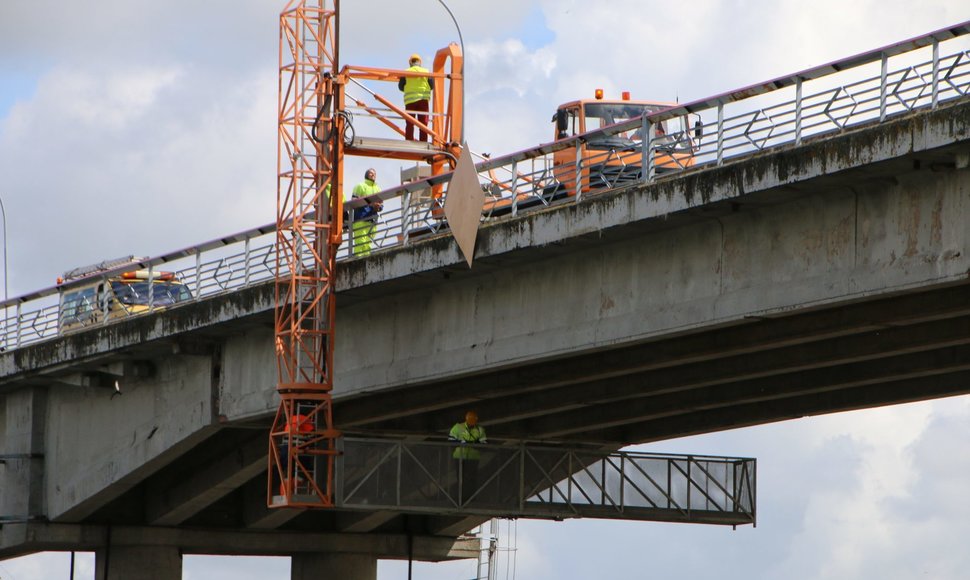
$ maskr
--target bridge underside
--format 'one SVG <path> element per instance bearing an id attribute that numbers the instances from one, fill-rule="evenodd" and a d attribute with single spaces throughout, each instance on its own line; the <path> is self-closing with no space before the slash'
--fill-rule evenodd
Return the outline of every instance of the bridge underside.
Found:
<path id="1" fill-rule="evenodd" d="M 341 429 L 417 435 L 434 432 L 470 407 L 487 420 L 489 431 L 513 438 L 595 443 L 610 448 L 803 417 L 970 393 L 970 283 L 964 282 L 931 289 L 902 292 L 878 298 L 740 320 L 723 327 L 459 379 L 408 387 L 405 392 L 381 394 L 383 412 L 375 414 L 367 398 L 337 402 L 337 415 Z"/>

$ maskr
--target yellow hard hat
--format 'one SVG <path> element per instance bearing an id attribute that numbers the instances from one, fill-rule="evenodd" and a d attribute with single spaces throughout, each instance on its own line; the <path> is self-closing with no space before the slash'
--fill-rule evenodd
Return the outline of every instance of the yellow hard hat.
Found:
<path id="1" fill-rule="evenodd" d="M 474 427 L 478 421 L 478 417 L 476 411 L 468 411 L 465 416 L 465 422 L 469 425 Z"/>
<path id="2" fill-rule="evenodd" d="M 416 53 L 415 53 L 410 56 L 409 60 L 409 64 L 415 62 L 416 60 L 419 64 L 422 60 L 420 55 Z"/>

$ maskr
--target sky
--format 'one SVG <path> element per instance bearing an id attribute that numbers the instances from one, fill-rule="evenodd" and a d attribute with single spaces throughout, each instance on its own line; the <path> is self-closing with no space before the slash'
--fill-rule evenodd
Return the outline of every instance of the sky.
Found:
<path id="1" fill-rule="evenodd" d="M 66 269 L 128 254 L 155 255 L 273 221 L 275 212 L 278 19 L 283 0 L 93 0 L 1 0 L 0 5 L 0 194 L 6 214 L 6 284 L 10 297 L 47 287 Z M 649 445 L 648 450 L 757 457 L 759 461 L 758 526 L 732 529 L 688 525 L 595 521 L 503 523 L 502 544 L 515 544 L 514 558 L 499 562 L 500 578 L 678 577 L 732 579 L 909 578 L 964 579 L 970 563 L 964 540 L 970 536 L 970 396 L 813 418 Z M 820 1 L 734 0 L 677 3 L 646 0 L 490 0 L 447 0 L 462 30 L 467 59 L 466 137 L 472 149 L 497 155 L 552 140 L 550 118 L 558 103 L 591 96 L 596 87 L 613 96 L 627 89 L 637 98 L 685 102 L 717 94 L 919 35 L 970 19 L 964 0 L 930 0 L 917 4 L 895 0 Z M 341 56 L 346 64 L 406 68 L 407 55 L 418 51 L 428 63 L 436 49 L 458 39 L 453 23 L 437 0 L 343 0 Z M 184 579 L 288 578 L 287 559 L 186 557 Z M 66 578 L 67 556 L 43 554 L 0 563 L 0 579 Z M 414 577 L 427 580 L 471 578 L 474 563 L 417 564 Z M 380 185 L 395 185 L 399 163 L 376 163 Z M 381 562 L 380 580 L 407 577 L 403 563 Z M 351 159 L 346 172 L 352 182 L 370 162 Z M 77 578 L 93 578 L 93 561 L 83 554 Z"/>

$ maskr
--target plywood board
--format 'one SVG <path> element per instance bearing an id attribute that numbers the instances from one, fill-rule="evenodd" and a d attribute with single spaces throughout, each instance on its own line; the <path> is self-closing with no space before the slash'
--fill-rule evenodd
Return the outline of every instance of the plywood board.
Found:
<path id="1" fill-rule="evenodd" d="M 482 209 L 485 197 L 485 193 L 480 184 L 478 175 L 475 169 L 471 154 L 466 143 L 447 191 L 444 209 L 450 228 L 470 268 L 473 263 L 475 243 L 482 213 Z"/>

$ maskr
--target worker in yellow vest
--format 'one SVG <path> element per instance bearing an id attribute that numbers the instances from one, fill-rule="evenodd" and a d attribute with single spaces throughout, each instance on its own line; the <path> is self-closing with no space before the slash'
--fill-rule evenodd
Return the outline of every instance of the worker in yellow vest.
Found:
<path id="1" fill-rule="evenodd" d="M 366 256 L 370 253 L 379 212 L 384 208 L 380 199 L 369 199 L 368 204 L 354 210 L 353 223 L 351 228 L 353 241 L 353 256 Z M 352 198 L 367 198 L 380 192 L 381 188 L 376 183 L 376 171 L 373 167 L 365 171 L 364 181 L 356 185 L 352 192 Z"/>
<path id="2" fill-rule="evenodd" d="M 478 417 L 476 411 L 468 411 L 465 416 L 465 421 L 455 424 L 450 431 L 449 439 L 459 444 L 453 453 L 453 458 L 457 460 L 456 464 L 457 470 L 455 481 L 455 496 L 458 501 L 459 505 L 463 505 L 478 492 L 477 485 L 477 476 L 480 452 L 471 445 L 487 443 L 486 433 L 483 427 L 478 424 Z"/>
<path id="3" fill-rule="evenodd" d="M 427 126 L 430 101 L 433 85 L 430 78 L 426 77 L 400 77 L 398 87 L 404 94 L 405 110 L 419 122 Z M 421 57 L 417 54 L 412 54 L 409 60 L 408 72 L 429 73 L 427 69 L 421 66 Z M 414 125 L 410 120 L 405 120 L 405 138 L 409 141 L 414 141 Z M 428 136 L 424 130 L 419 130 L 419 137 L 421 141 L 427 142 Z"/>

